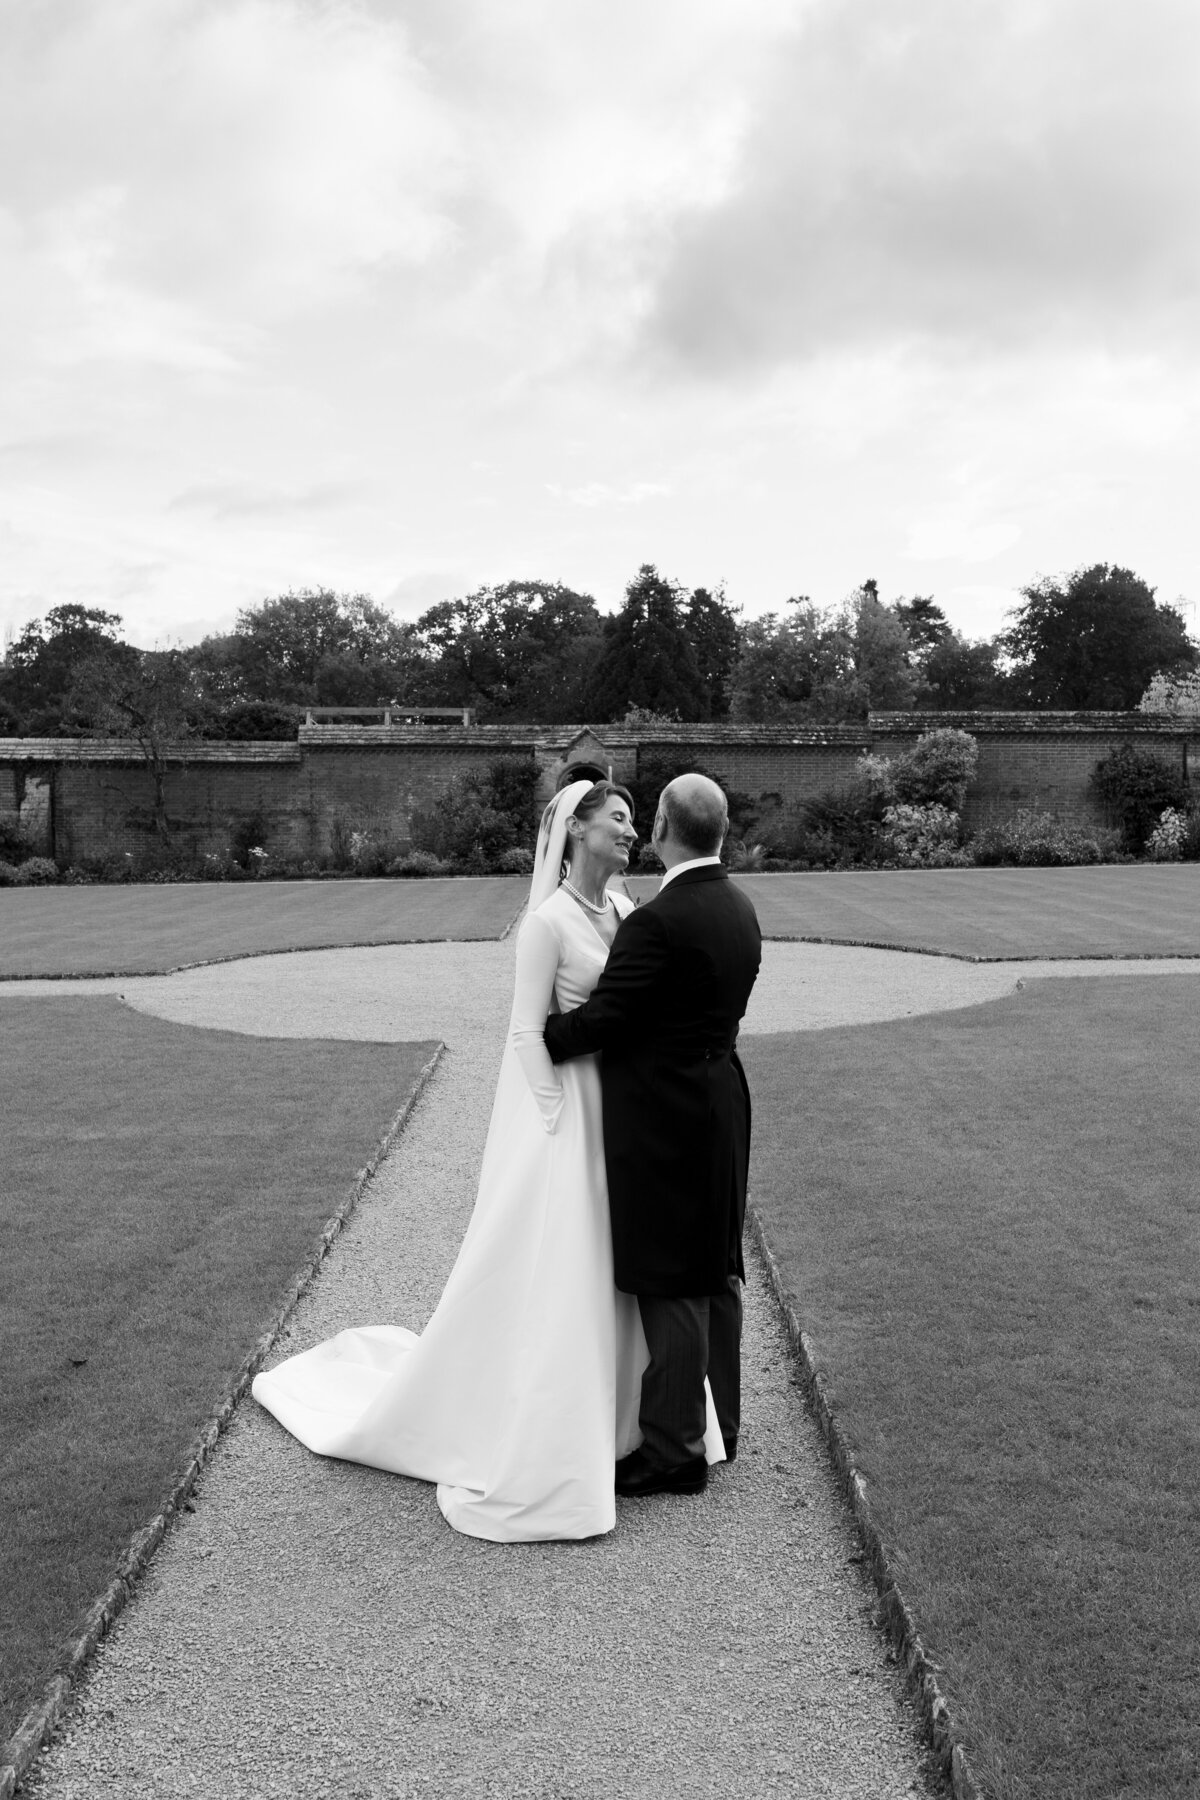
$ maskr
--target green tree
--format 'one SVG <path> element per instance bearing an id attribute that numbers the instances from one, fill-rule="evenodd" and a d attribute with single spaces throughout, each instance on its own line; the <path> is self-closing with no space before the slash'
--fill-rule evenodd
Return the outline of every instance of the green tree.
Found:
<path id="1" fill-rule="evenodd" d="M 751 722 L 784 722 L 839 723 L 865 718 L 870 709 L 910 709 L 919 683 L 911 664 L 911 644 L 896 614 L 878 600 L 875 582 L 866 582 L 839 609 L 821 610 L 805 595 L 790 599 L 788 615 L 769 614 L 742 627 L 740 654 L 734 680 L 732 717 Z"/>
<path id="2" fill-rule="evenodd" d="M 921 669 L 922 685 L 917 704 L 944 711 L 996 710 L 1011 706 L 1011 683 L 1002 665 L 1000 647 L 996 640 L 967 641 L 960 633 L 952 632 L 932 647 L 924 658 Z"/>
<path id="3" fill-rule="evenodd" d="M 433 606 L 415 622 L 414 639 L 425 669 L 422 692 L 429 702 L 477 707 L 481 720 L 517 719 L 553 723 L 582 719 L 583 696 L 602 647 L 602 623 L 593 598 L 557 583 L 512 581 Z"/>
<path id="4" fill-rule="evenodd" d="M 852 651 L 847 632 L 804 594 L 788 599 L 786 614 L 771 613 L 748 621 L 741 627 L 739 659 L 735 670 L 731 714 L 739 722 L 822 721 L 846 716 L 844 704 Z"/>
<path id="5" fill-rule="evenodd" d="M 661 576 L 653 565 L 644 563 L 628 587 L 621 610 L 605 622 L 603 647 L 584 695 L 585 715 L 600 723 L 620 718 L 633 706 L 691 721 L 710 717 L 711 696 L 687 630 L 687 618 L 678 587 Z"/>
<path id="6" fill-rule="evenodd" d="M 1012 660 L 1014 687 L 1026 705 L 1073 709 L 1122 710 L 1134 708 L 1153 675 L 1159 672 L 1181 673 L 1196 665 L 1200 652 L 1188 637 L 1184 621 L 1176 608 L 1156 602 L 1153 589 L 1128 569 L 1097 563 L 1064 577 L 1043 579 L 1022 589 L 1025 604 L 1013 610 L 1012 623 L 1000 642 Z"/>
<path id="7" fill-rule="evenodd" d="M 126 648 L 118 637 L 121 616 L 74 603 L 49 609 L 44 620 L 32 620 L 10 646 L 0 670 L 0 698 L 24 735 L 39 736 L 69 735 L 75 729 L 69 700 L 78 669 L 87 659 L 119 657 Z"/>
<path id="8" fill-rule="evenodd" d="M 915 596 L 910 599 L 901 599 L 891 603 L 889 609 L 896 617 L 906 632 L 914 658 L 922 663 L 931 651 L 952 637 L 952 630 L 943 611 L 930 596 Z"/>
<path id="9" fill-rule="evenodd" d="M 855 694 L 855 716 L 865 717 L 870 710 L 906 710 L 912 707 L 919 682 L 913 667 L 913 646 L 906 629 L 896 612 L 879 600 L 874 581 L 867 582 L 851 597 L 838 619 L 850 642 L 851 683 Z"/>
<path id="10" fill-rule="evenodd" d="M 365 595 L 346 595 L 323 589 L 292 592 L 240 612 L 231 638 L 206 641 L 204 661 L 238 690 L 232 697 L 297 704 L 368 705 L 380 701 L 409 699 L 424 670 L 413 625 L 403 622 Z"/>
<path id="11" fill-rule="evenodd" d="M 700 674 L 708 695 L 708 716 L 714 719 L 727 718 L 730 711 L 733 681 L 739 649 L 739 610 L 728 604 L 722 586 L 714 593 L 704 588 L 694 589 L 684 610 L 684 628 L 695 655 Z"/>
<path id="12" fill-rule="evenodd" d="M 117 653 L 93 653 L 77 666 L 70 697 L 71 712 L 83 722 L 89 735 L 125 737 L 136 741 L 152 780 L 153 796 L 152 814 L 154 830 L 161 844 L 167 846 L 172 835 L 165 794 L 170 751 L 196 734 L 196 716 L 205 703 L 194 669 L 183 651 L 145 652 L 121 645 Z"/>

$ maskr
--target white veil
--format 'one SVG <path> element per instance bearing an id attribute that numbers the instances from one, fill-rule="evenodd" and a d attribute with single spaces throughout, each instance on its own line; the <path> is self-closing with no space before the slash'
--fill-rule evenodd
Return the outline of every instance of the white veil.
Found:
<path id="1" fill-rule="evenodd" d="M 563 788 L 545 808 L 539 829 L 535 854 L 535 864 L 528 901 L 528 911 L 532 912 L 556 891 L 560 881 L 567 840 L 566 822 L 577 804 L 596 783 L 591 779 L 580 779 Z"/>

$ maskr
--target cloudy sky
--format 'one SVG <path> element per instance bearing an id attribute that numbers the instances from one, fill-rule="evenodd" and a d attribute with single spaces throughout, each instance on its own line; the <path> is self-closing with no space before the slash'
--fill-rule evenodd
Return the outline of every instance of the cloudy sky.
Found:
<path id="1" fill-rule="evenodd" d="M 931 592 L 968 637 L 992 633 L 1023 582 L 1101 559 L 1130 565 L 1166 598 L 1200 602 L 1196 492 L 1200 402 L 1200 7 L 1183 0 L 698 0 L 0 0 L 0 631 L 68 600 L 120 612 L 135 642 L 187 642 L 231 624 L 239 607 L 298 586 L 364 591 L 406 616 L 474 586 L 523 576 L 562 580 L 612 607 L 643 560 L 690 585 L 721 582 L 750 615 L 800 593 L 831 604 L 872 575 L 886 598 Z"/>

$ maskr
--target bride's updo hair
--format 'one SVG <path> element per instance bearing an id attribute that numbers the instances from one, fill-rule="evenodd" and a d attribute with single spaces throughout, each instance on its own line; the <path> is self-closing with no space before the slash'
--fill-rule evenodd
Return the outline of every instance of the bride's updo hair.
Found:
<path id="1" fill-rule="evenodd" d="M 608 780 L 598 780 L 576 804 L 572 810 L 572 817 L 586 821 L 599 811 L 610 797 L 615 796 L 621 799 L 629 809 L 632 818 L 634 811 L 634 805 L 631 793 L 623 786 Z"/>

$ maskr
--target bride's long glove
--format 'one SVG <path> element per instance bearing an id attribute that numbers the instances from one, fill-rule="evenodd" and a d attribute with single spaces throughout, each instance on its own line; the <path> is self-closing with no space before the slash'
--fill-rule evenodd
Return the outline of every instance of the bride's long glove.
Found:
<path id="1" fill-rule="evenodd" d="M 544 1026 L 552 1002 L 560 952 L 558 941 L 551 927 L 534 913 L 527 916 L 518 934 L 513 1004 L 508 1035 L 548 1133 L 554 1133 L 564 1107 L 562 1082 L 544 1044 Z"/>

